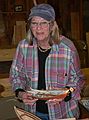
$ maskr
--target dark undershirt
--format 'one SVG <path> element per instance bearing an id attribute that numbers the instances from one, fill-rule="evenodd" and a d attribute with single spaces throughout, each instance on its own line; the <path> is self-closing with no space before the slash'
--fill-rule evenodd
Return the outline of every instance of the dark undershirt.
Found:
<path id="1" fill-rule="evenodd" d="M 46 89 L 45 78 L 45 62 L 48 55 L 50 51 L 50 48 L 48 51 L 44 52 L 41 52 L 38 48 L 38 52 L 39 66 L 39 70 L 38 83 L 38 89 L 41 90 L 43 89 L 44 91 Z M 35 103 L 37 103 L 36 106 L 36 111 L 40 112 L 45 113 L 47 114 L 48 112 L 48 108 L 46 103 L 45 102 L 47 101 L 43 100 L 39 100 Z M 41 49 L 42 49 L 42 48 L 41 47 Z"/>

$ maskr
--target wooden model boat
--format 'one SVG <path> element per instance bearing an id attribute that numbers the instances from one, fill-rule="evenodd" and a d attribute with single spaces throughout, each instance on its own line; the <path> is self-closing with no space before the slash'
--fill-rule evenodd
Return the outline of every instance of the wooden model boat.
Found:
<path id="1" fill-rule="evenodd" d="M 26 111 L 15 106 L 14 105 L 14 109 L 16 114 L 20 120 L 41 120 L 41 119 L 32 113 Z"/>
<path id="2" fill-rule="evenodd" d="M 31 89 L 30 91 L 26 91 L 31 94 L 32 94 L 32 97 L 35 98 L 42 100 L 56 99 L 64 99 L 67 95 L 69 91 L 69 89 L 63 88 L 59 88 L 57 89 L 45 90 L 41 90 Z"/>

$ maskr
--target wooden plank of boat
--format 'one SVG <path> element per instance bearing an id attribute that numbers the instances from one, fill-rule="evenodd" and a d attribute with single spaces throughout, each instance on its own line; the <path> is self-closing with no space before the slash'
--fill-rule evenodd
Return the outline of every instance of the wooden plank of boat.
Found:
<path id="1" fill-rule="evenodd" d="M 16 113 L 16 114 L 20 120 L 42 120 L 40 118 L 33 114 L 34 113 L 26 112 L 26 111 L 15 106 L 14 105 L 14 109 Z M 67 118 L 65 119 L 56 119 L 59 120 L 76 120 L 76 118 Z M 82 118 L 81 120 L 83 120 Z M 88 120 L 87 118 L 86 120 Z M 85 120 L 85 119 L 84 118 L 84 120 Z"/>
<path id="2" fill-rule="evenodd" d="M 41 120 L 41 119 L 32 113 L 30 112 L 28 112 L 22 109 L 15 106 L 14 105 L 14 109 L 16 114 L 20 120 Z"/>
<path id="3" fill-rule="evenodd" d="M 59 120 L 76 120 L 76 118 L 66 118 L 64 119 L 56 119 Z"/>

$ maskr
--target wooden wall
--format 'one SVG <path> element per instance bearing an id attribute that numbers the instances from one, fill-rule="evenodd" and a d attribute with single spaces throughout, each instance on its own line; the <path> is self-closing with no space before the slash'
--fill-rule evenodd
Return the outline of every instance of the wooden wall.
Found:
<path id="1" fill-rule="evenodd" d="M 60 1 L 62 0 L 36 0 L 37 4 L 43 3 L 47 3 L 51 4 L 54 8 L 56 12 L 56 18 L 60 27 L 64 28 L 67 33 L 67 34 L 71 34 L 71 37 L 74 39 L 81 40 L 82 34 L 82 13 L 81 6 L 82 8 L 81 4 L 82 4 L 81 0 L 78 1 L 76 0 L 75 1 L 71 0 L 68 1 L 64 0 Z M 1 14 L 3 14 L 3 18 L 5 23 L 5 28 L 6 34 L 8 38 L 9 43 L 11 43 L 11 41 L 13 34 L 13 25 L 15 25 L 16 21 L 20 21 L 22 20 L 27 21 L 28 15 L 31 7 L 34 5 L 33 0 L 1 0 L 0 4 L 1 3 L 2 4 L 1 7 L 2 13 L 0 13 Z M 22 11 L 20 8 L 18 7 L 22 7 Z M 74 26 L 76 25 L 77 27 Z M 81 18 L 81 22 L 80 20 Z"/>

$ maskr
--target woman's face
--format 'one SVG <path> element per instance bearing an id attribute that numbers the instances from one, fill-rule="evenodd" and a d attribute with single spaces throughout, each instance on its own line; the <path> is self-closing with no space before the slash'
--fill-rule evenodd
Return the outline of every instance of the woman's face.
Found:
<path id="1" fill-rule="evenodd" d="M 40 17 L 36 16 L 32 18 L 31 23 L 31 29 L 33 34 L 37 40 L 41 42 L 42 41 L 47 40 L 49 38 L 50 30 L 50 22 Z"/>

